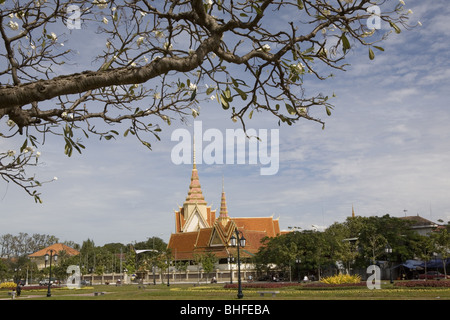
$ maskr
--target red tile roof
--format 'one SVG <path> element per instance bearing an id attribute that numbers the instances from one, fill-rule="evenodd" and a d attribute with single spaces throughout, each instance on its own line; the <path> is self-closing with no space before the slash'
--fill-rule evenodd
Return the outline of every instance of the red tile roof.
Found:
<path id="1" fill-rule="evenodd" d="M 274 237 L 280 234 L 279 225 L 278 221 L 270 217 L 264 218 L 253 217 L 251 218 L 230 218 L 230 221 L 224 227 L 218 220 L 211 228 L 203 228 L 193 232 L 181 232 L 172 234 L 168 246 L 172 251 L 173 256 L 177 260 L 193 260 L 194 254 L 204 252 L 212 252 L 219 258 L 227 257 L 230 252 L 234 252 L 236 249 L 229 246 L 229 241 L 236 228 L 241 231 L 246 239 L 246 246 L 243 250 L 243 256 L 248 256 L 256 253 L 261 245 L 261 240 L 265 237 Z"/>
<path id="2" fill-rule="evenodd" d="M 80 252 L 72 248 L 60 243 L 57 243 L 50 246 L 40 250 L 34 253 L 29 255 L 29 257 L 39 257 L 43 256 L 48 253 L 50 253 L 50 250 L 53 250 L 58 254 L 63 251 L 72 256 L 80 254 Z"/>

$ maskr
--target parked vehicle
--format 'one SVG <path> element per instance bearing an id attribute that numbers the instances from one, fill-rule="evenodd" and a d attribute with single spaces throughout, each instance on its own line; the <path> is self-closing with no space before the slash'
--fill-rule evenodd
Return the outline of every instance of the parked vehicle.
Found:
<path id="1" fill-rule="evenodd" d="M 39 285 L 44 286 L 48 286 L 49 282 L 49 279 L 47 278 L 42 280 L 39 283 Z M 54 278 L 52 278 L 50 282 L 51 285 L 58 284 L 58 280 L 57 280 Z"/>
<path id="2" fill-rule="evenodd" d="M 49 283 L 49 279 L 43 279 L 45 280 L 41 280 L 39 283 L 39 285 L 43 286 L 47 286 Z M 53 281 L 51 281 L 50 284 L 53 284 Z"/>
<path id="3" fill-rule="evenodd" d="M 419 275 L 419 279 L 430 279 L 435 280 L 446 279 L 450 279 L 450 275 L 445 276 L 445 275 L 437 271 L 428 271 L 425 275 L 425 273 Z"/>

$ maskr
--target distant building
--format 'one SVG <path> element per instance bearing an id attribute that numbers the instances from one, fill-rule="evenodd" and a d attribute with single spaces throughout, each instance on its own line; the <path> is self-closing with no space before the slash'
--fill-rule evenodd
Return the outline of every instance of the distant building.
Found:
<path id="1" fill-rule="evenodd" d="M 230 239 L 236 230 L 241 231 L 246 240 L 246 245 L 241 251 L 241 258 L 247 258 L 252 256 L 257 252 L 261 245 L 261 240 L 265 237 L 274 237 L 280 234 L 279 220 L 272 217 L 230 217 L 228 213 L 225 193 L 222 189 L 220 212 L 217 218 L 215 210 L 211 210 L 204 198 L 199 180 L 199 178 L 194 155 L 194 161 L 189 189 L 187 197 L 183 205 L 179 210 L 175 212 L 175 233 L 172 233 L 167 247 L 172 250 L 172 257 L 177 261 L 191 261 L 195 259 L 195 255 L 199 255 L 209 252 L 214 254 L 219 260 L 219 264 L 226 264 L 228 256 L 236 256 L 236 249 L 229 245 Z"/>
<path id="2" fill-rule="evenodd" d="M 410 229 L 415 230 L 418 234 L 423 235 L 427 235 L 439 228 L 439 225 L 418 215 L 416 216 L 410 216 L 402 217 L 399 219 L 410 221 L 411 223 Z"/>
<path id="3" fill-rule="evenodd" d="M 29 255 L 30 260 L 33 261 L 37 264 L 37 268 L 40 270 L 45 268 L 49 266 L 49 265 L 48 261 L 46 266 L 45 259 L 45 255 L 49 253 L 49 256 L 51 251 L 53 256 L 56 254 L 60 256 L 60 255 L 64 253 L 69 256 L 73 256 L 81 254 L 80 253 L 80 252 L 72 248 L 60 243 L 57 243 L 52 245 L 38 251 L 34 253 Z M 59 262 L 52 261 L 52 265 L 54 265 L 58 263 Z"/>

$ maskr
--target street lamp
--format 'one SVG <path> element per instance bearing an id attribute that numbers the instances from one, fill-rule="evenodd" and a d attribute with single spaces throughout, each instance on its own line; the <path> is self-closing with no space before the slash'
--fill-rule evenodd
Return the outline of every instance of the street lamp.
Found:
<path id="1" fill-rule="evenodd" d="M 297 265 L 298 271 L 298 282 L 299 284 L 301 280 L 300 277 L 300 266 L 301 260 L 298 256 L 295 261 Z"/>
<path id="2" fill-rule="evenodd" d="M 232 284 L 232 264 L 234 261 L 234 257 L 230 254 L 227 259 L 228 262 L 230 267 L 229 266 L 230 270 L 230 284 Z"/>
<path id="3" fill-rule="evenodd" d="M 245 247 L 246 243 L 246 240 L 241 232 L 236 229 L 235 231 L 236 237 L 233 235 L 230 239 L 230 245 L 234 247 L 237 247 L 237 254 L 238 274 L 238 293 L 237 297 L 240 299 L 243 298 L 242 288 L 241 283 L 240 260 L 240 247 Z"/>
<path id="4" fill-rule="evenodd" d="M 19 273 L 21 270 L 20 268 L 16 268 L 14 269 L 15 273 L 15 283 L 17 283 L 17 285 L 20 281 Z"/>
<path id="5" fill-rule="evenodd" d="M 392 253 L 392 249 L 389 244 L 388 242 L 385 247 L 385 253 L 387 254 L 388 260 L 390 267 L 390 281 L 391 285 L 393 283 L 392 272 L 392 268 L 391 264 L 390 257 Z"/>
<path id="6" fill-rule="evenodd" d="M 57 256 L 58 257 L 55 250 L 51 249 L 46 252 L 51 252 L 50 253 L 50 255 L 47 253 L 44 255 L 45 259 L 45 268 L 48 260 L 50 264 L 50 266 L 48 286 L 47 297 L 51 297 L 51 288 L 52 270 L 52 257 L 54 260 L 56 264 L 57 260 Z M 53 256 L 53 252 L 55 253 Z"/>

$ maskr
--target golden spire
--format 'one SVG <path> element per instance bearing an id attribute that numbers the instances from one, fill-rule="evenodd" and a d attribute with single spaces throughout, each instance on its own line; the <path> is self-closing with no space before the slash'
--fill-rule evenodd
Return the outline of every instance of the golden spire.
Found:
<path id="1" fill-rule="evenodd" d="M 226 200 L 224 188 L 224 179 L 222 176 L 222 190 L 221 203 L 220 212 L 218 220 L 225 226 L 227 223 L 229 219 L 226 202 Z"/>
<path id="2" fill-rule="evenodd" d="M 206 202 L 202 193 L 201 186 L 199 181 L 198 172 L 196 167 L 195 150 L 195 137 L 193 145 L 194 149 L 193 154 L 193 167 L 191 177 L 191 182 L 189 186 L 188 196 L 187 197 L 185 203 L 193 203 L 206 204 Z"/>
<path id="3" fill-rule="evenodd" d="M 353 204 L 352 205 L 352 216 L 354 219 L 355 215 Z"/>
<path id="4" fill-rule="evenodd" d="M 195 134 L 193 137 L 193 169 L 196 169 L 196 157 L 195 142 Z"/>

